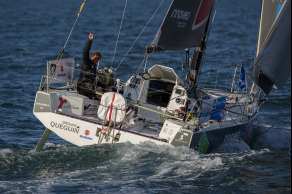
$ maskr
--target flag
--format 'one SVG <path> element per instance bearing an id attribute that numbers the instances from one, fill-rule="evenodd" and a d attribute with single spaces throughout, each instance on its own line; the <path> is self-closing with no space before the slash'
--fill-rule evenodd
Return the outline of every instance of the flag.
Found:
<path id="1" fill-rule="evenodd" d="M 246 87 L 245 82 L 245 71 L 243 66 L 242 64 L 241 69 L 239 83 L 239 87 L 242 89 Z"/>

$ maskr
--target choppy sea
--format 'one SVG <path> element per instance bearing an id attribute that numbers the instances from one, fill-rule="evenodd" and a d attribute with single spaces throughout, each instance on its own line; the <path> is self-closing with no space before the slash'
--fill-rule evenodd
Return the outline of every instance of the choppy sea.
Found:
<path id="1" fill-rule="evenodd" d="M 274 90 L 268 97 L 268 101 L 261 107 L 261 125 L 255 128 L 256 137 L 250 150 L 241 142 L 228 142 L 219 149 L 220 153 L 201 155 L 194 151 L 183 147 L 175 148 L 144 143 L 136 145 L 129 143 L 110 145 L 99 145 L 80 147 L 73 146 L 53 134 L 49 138 L 42 152 L 37 153 L 33 151 L 44 130 L 44 126 L 35 117 L 32 112 L 35 95 L 38 89 L 48 59 L 55 59 L 64 46 L 79 12 L 83 0 L 10 0 L 0 2 L 0 116 L 0 193 L 291 193 L 291 156 L 288 151 L 291 147 L 291 78 L 282 90 Z M 169 6 L 170 0 L 128 0 L 117 47 L 116 43 L 126 0 L 87 0 L 65 48 L 66 55 L 74 56 L 76 61 L 81 64 L 82 50 L 90 31 L 95 35 L 92 51 L 99 50 L 103 56 L 101 67 L 113 64 L 113 68 L 120 65 L 116 75 L 124 81 L 136 72 L 143 59 L 145 47 L 151 43 Z M 261 4 L 261 0 L 218 0 L 216 4 L 216 12 L 209 38 L 200 80 L 200 86 L 230 89 L 234 70 L 233 64 L 244 64 L 248 73 L 251 71 L 255 50 Z M 148 62 L 148 68 L 155 64 L 167 65 L 175 69 L 181 77 L 184 73 L 182 65 L 185 55 L 184 51 L 155 54 Z M 157 14 L 152 15 L 160 5 Z"/>

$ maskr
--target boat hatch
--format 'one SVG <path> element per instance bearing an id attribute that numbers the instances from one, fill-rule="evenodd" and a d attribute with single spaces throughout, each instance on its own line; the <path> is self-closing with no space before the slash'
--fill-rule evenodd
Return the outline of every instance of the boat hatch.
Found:
<path id="1" fill-rule="evenodd" d="M 165 107 L 168 105 L 173 89 L 175 85 L 175 84 L 169 82 L 165 82 L 160 80 L 150 80 L 148 93 L 147 98 L 147 103 L 154 104 L 158 106 Z"/>
<path id="2" fill-rule="evenodd" d="M 180 79 L 172 68 L 167 67 L 159 65 L 155 65 L 149 69 L 148 72 L 150 74 L 151 78 L 158 78 L 167 80 L 175 82 L 176 84 L 180 83 L 183 84 L 183 81 Z"/>
<path id="3" fill-rule="evenodd" d="M 168 104 L 174 87 L 178 82 L 182 84 L 182 82 L 172 68 L 167 67 L 159 65 L 156 65 L 151 68 L 150 68 L 148 72 L 149 72 L 151 78 L 150 80 L 148 93 L 147 98 L 147 103 L 152 104 L 163 107 L 166 107 Z"/>

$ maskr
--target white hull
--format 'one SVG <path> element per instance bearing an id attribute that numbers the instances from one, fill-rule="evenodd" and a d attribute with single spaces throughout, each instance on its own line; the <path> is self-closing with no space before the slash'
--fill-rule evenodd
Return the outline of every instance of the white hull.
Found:
<path id="1" fill-rule="evenodd" d="M 138 121 L 133 120 L 129 122 L 124 122 L 122 126 L 117 124 L 117 126 L 109 126 L 109 122 L 103 122 L 96 116 L 99 105 L 99 101 L 89 99 L 76 93 L 76 91 L 59 90 L 55 90 L 48 93 L 41 91 L 37 93 L 35 102 L 34 111 L 35 116 L 42 122 L 45 127 L 56 134 L 61 138 L 77 146 L 83 146 L 97 144 L 106 144 L 130 142 L 134 144 L 138 144 L 142 142 L 149 141 L 159 145 L 182 146 L 190 147 L 203 153 L 212 151 L 217 146 L 224 142 L 228 137 L 248 139 L 246 135 L 250 136 L 246 131 L 252 124 L 256 117 L 257 113 L 251 118 L 235 116 L 240 112 L 242 107 L 232 109 L 222 122 L 209 121 L 202 125 L 200 129 L 194 131 L 189 128 L 187 123 L 184 123 L 182 120 L 168 119 L 161 123 Z M 202 142 L 207 143 L 207 147 L 204 146 Z"/>
<path id="2" fill-rule="evenodd" d="M 105 131 L 101 130 L 97 136 L 97 129 L 107 128 L 101 124 L 96 124 L 99 122 L 94 123 L 94 120 L 90 121 L 86 121 L 81 119 L 72 118 L 68 116 L 56 113 L 41 113 L 39 114 L 35 114 L 39 120 L 43 123 L 45 127 L 55 133 L 61 138 L 75 145 L 79 146 L 83 146 L 96 144 L 111 143 L 119 143 L 130 142 L 134 144 L 138 144 L 142 142 L 149 141 L 154 142 L 160 145 L 169 145 L 164 139 L 143 135 L 130 130 L 128 131 L 122 129 L 118 129 L 112 128 Z M 117 133 L 120 133 L 120 138 L 117 140 L 115 140 Z"/>

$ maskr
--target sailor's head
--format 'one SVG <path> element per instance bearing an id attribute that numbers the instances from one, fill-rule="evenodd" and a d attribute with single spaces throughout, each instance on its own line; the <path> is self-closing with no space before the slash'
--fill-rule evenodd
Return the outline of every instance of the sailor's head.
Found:
<path id="1" fill-rule="evenodd" d="M 101 58 L 101 54 L 99 52 L 96 52 L 92 53 L 92 54 L 90 59 L 95 63 L 97 63 Z"/>

